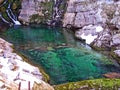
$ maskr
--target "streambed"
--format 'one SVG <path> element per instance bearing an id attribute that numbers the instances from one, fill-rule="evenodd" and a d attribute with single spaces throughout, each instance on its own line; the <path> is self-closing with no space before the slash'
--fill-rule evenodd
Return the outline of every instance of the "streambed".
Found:
<path id="1" fill-rule="evenodd" d="M 103 74 L 110 72 L 119 72 L 119 70 L 111 60 L 111 59 L 101 54 L 94 51 L 88 46 L 74 39 L 73 35 L 65 30 L 64 28 L 64 30 L 61 28 L 53 28 L 45 26 L 39 26 L 36 25 L 32 26 L 22 26 L 9 28 L 7 31 L 1 33 L 0 36 L 1 37 L 14 44 L 16 50 L 30 59 L 34 63 L 40 65 L 44 70 L 50 77 L 50 83 L 53 84 L 59 84 L 69 82 L 85 80 L 90 79 L 102 78 L 103 76 Z"/>

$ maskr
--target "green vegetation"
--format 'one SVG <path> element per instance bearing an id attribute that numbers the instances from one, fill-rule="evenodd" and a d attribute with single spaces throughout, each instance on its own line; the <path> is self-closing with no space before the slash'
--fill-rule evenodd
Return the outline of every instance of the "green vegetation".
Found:
<path id="1" fill-rule="evenodd" d="M 37 14 L 33 14 L 35 15 L 30 16 L 30 22 L 33 23 L 37 23 L 35 22 L 40 23 L 45 21 L 45 20 L 44 16 L 41 16 Z"/>
<path id="2" fill-rule="evenodd" d="M 42 2 L 41 5 L 42 9 L 43 7 L 42 11 L 45 16 L 45 20 L 46 18 L 47 20 L 51 18 L 53 7 L 53 1 L 49 1 L 51 2 Z"/>
<path id="3" fill-rule="evenodd" d="M 93 80 L 88 80 L 76 82 L 72 82 L 64 84 L 54 86 L 55 90 L 93 90 L 91 89 L 98 90 L 118 90 L 119 87 L 120 89 L 120 79 L 97 79 Z"/>
<path id="4" fill-rule="evenodd" d="M 40 6 L 42 10 L 41 11 L 41 15 L 37 14 L 32 15 L 30 18 L 30 22 L 33 23 L 37 23 L 35 22 L 40 23 L 44 23 L 49 20 L 51 19 L 53 6 L 53 2 L 52 1 L 46 2 L 48 1 L 44 2 L 40 2 L 39 6 Z"/>
<path id="5" fill-rule="evenodd" d="M 4 5 L 1 7 L 0 6 L 0 11 L 4 19 L 7 19 L 5 20 L 10 21 L 10 18 L 9 20 L 8 16 L 6 12 L 6 8 L 7 9 L 9 4 L 12 2 L 12 6 L 11 7 L 13 8 L 11 8 L 14 13 L 18 14 L 19 12 L 20 7 L 21 9 L 21 0 L 8 0 L 8 2 Z M 7 0 L 5 0 L 5 1 L 6 1 Z"/>

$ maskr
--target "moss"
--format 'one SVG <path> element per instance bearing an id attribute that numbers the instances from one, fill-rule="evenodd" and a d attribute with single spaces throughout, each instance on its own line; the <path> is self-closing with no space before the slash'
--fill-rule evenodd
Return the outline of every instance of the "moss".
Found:
<path id="1" fill-rule="evenodd" d="M 8 2 L 4 5 L 1 7 L 0 6 L 0 11 L 3 17 L 8 21 L 10 21 L 10 20 L 7 14 L 6 15 L 6 10 L 8 7 L 9 3 L 10 3 L 14 1 L 12 0 L 8 0 Z M 20 13 L 19 12 L 19 10 L 21 6 L 21 0 L 17 0 L 15 1 L 13 2 L 15 3 L 12 3 L 12 11 L 16 14 Z"/>
<path id="2" fill-rule="evenodd" d="M 118 90 L 118 89 L 120 86 L 120 79 L 96 79 L 94 80 L 88 80 L 76 82 L 72 82 L 64 84 L 54 86 L 55 90 L 88 90 L 92 89 L 99 90 L 100 87 L 101 89 L 102 90 Z"/>
<path id="3" fill-rule="evenodd" d="M 108 51 L 110 49 L 106 47 L 102 47 L 94 46 L 93 44 L 89 45 L 95 50 L 100 51 Z"/>
<path id="4" fill-rule="evenodd" d="M 30 17 L 30 22 L 32 23 L 36 23 L 34 22 L 40 23 L 44 21 L 44 16 L 40 16 L 39 14 L 35 14 L 31 16 Z"/>
<path id="5" fill-rule="evenodd" d="M 46 19 L 50 19 L 51 14 L 52 16 L 53 3 L 54 2 L 51 1 L 47 2 L 42 2 L 41 5 L 43 7 L 42 11 L 46 18 Z"/>
<path id="6" fill-rule="evenodd" d="M 6 12 L 6 11 L 5 7 L 0 7 L 0 12 Z"/>
<path id="7" fill-rule="evenodd" d="M 35 14 L 30 17 L 30 22 L 33 23 L 45 23 L 51 18 L 52 12 L 53 2 L 51 1 L 47 2 L 41 2 L 39 6 L 42 8 L 42 14 L 44 15 Z"/>
<path id="8" fill-rule="evenodd" d="M 11 21 L 10 20 L 8 17 L 8 16 L 6 12 L 3 12 L 2 14 L 3 18 L 7 20 L 7 21 Z"/>

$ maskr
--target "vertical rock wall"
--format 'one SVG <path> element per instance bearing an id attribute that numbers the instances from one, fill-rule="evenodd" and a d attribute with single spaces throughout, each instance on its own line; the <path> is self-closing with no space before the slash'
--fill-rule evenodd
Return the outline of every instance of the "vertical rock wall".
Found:
<path id="1" fill-rule="evenodd" d="M 84 39 L 86 43 L 90 45 L 94 48 L 98 50 L 106 50 L 112 53 L 112 57 L 113 56 L 119 60 L 120 54 L 120 19 L 120 1 L 118 0 L 69 0 L 67 10 L 64 16 L 63 22 L 63 26 L 66 27 L 77 27 L 77 31 L 74 29 L 76 31 L 75 33 L 76 37 L 80 39 Z"/>

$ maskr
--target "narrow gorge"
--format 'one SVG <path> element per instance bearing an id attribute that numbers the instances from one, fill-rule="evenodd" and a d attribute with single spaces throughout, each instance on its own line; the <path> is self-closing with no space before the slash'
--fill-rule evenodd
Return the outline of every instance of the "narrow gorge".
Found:
<path id="1" fill-rule="evenodd" d="M 1 0 L 0 3 L 0 90 L 119 90 L 120 88 L 120 26 L 120 0 Z"/>

